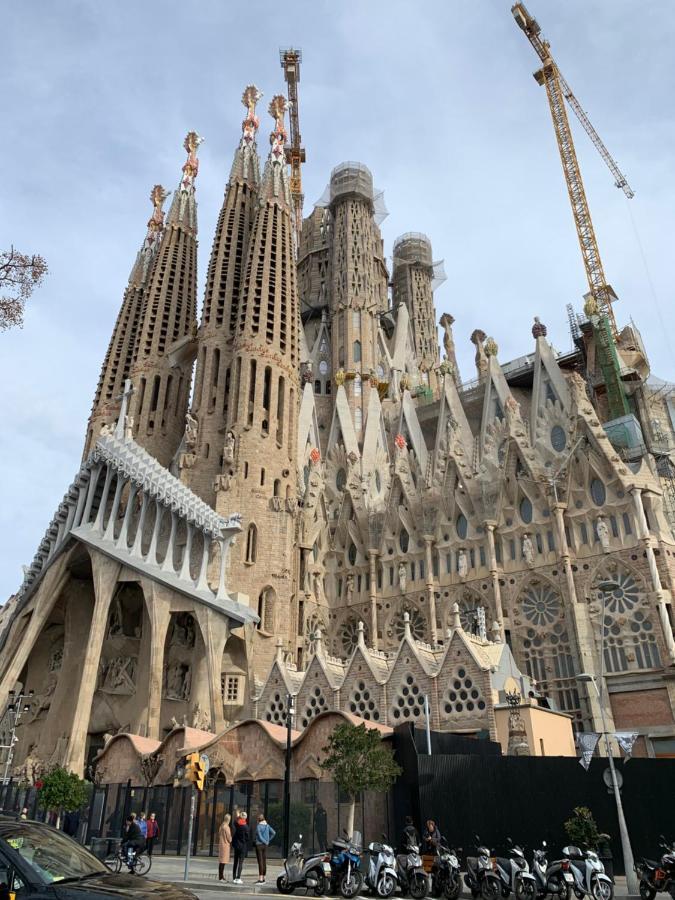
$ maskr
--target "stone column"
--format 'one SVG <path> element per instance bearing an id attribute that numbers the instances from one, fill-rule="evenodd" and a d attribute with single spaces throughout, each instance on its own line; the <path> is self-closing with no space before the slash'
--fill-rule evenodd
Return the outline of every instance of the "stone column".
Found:
<path id="1" fill-rule="evenodd" d="M 88 639 L 85 648 L 80 683 L 73 697 L 75 712 L 68 745 L 65 767 L 81 776 L 84 770 L 86 742 L 94 694 L 97 686 L 99 664 L 108 618 L 110 605 L 121 567 L 119 563 L 110 559 L 94 550 L 90 550 L 94 584 L 95 602 Z"/>
<path id="2" fill-rule="evenodd" d="M 96 531 L 102 532 L 110 486 L 114 472 L 113 468 L 109 465 L 106 469 L 106 474 L 103 489 L 96 517 L 93 528 Z"/>
<path id="3" fill-rule="evenodd" d="M 163 680 L 164 658 L 166 636 L 170 620 L 170 606 L 162 591 L 156 590 L 152 584 L 142 579 L 141 584 L 146 602 L 146 607 L 151 630 L 150 638 L 149 669 L 147 692 L 146 736 L 156 740 L 161 740 L 160 727 L 160 720 Z"/>
<path id="4" fill-rule="evenodd" d="M 222 615 L 209 608 L 201 606 L 195 610 L 195 615 L 198 619 L 204 641 L 206 653 L 206 663 L 208 682 L 209 709 L 211 725 L 210 730 L 217 734 L 224 729 L 223 705 L 221 683 L 221 673 L 223 652 L 230 633 L 229 620 Z"/>
<path id="5" fill-rule="evenodd" d="M 499 572 L 497 564 L 494 534 L 496 523 L 491 521 L 486 521 L 485 526 L 488 543 L 488 557 L 490 573 L 492 583 L 495 606 L 496 619 L 502 641 L 505 641 L 505 633 L 503 617 L 503 608 L 501 594 L 501 587 L 499 581 Z"/>
<path id="6" fill-rule="evenodd" d="M 96 488 L 100 472 L 103 467 L 101 463 L 98 463 L 95 468 L 91 470 L 85 506 L 83 516 L 80 524 L 88 524 L 90 516 Z"/>
<path id="7" fill-rule="evenodd" d="M 379 555 L 379 551 L 371 548 L 368 551 L 369 556 L 370 590 L 370 617 L 371 645 L 373 649 L 379 650 L 377 610 L 377 559 Z"/>
<path id="8" fill-rule="evenodd" d="M 432 550 L 433 536 L 424 534 L 426 567 L 426 585 L 429 613 L 429 630 L 430 642 L 432 646 L 436 646 L 438 642 L 436 615 L 435 588 L 433 574 L 433 567 Z"/>

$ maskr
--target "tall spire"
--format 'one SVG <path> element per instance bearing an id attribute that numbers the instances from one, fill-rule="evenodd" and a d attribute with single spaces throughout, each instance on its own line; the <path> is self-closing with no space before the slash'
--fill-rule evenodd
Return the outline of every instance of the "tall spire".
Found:
<path id="1" fill-rule="evenodd" d="M 198 422 L 199 444 L 195 452 L 182 455 L 182 479 L 209 504 L 215 504 L 215 483 L 222 470 L 217 448 L 222 445 L 233 414 L 231 389 L 233 352 L 232 341 L 238 320 L 239 304 L 250 235 L 257 208 L 260 167 L 256 142 L 259 121 L 256 115 L 256 106 L 262 95 L 255 85 L 248 85 L 241 96 L 247 112 L 242 124 L 242 135 L 234 155 L 231 171 L 217 225 L 208 269 L 198 341 L 197 364 L 192 414 Z"/>
<path id="2" fill-rule="evenodd" d="M 288 205 L 290 210 L 291 200 L 289 178 L 285 157 L 285 147 L 288 137 L 284 122 L 284 117 L 288 107 L 288 102 L 285 96 L 279 94 L 274 96 L 270 102 L 268 110 L 275 122 L 274 127 L 270 135 L 270 149 L 263 176 L 263 184 L 261 190 L 261 196 L 265 199 L 274 197 Z"/>
<path id="3" fill-rule="evenodd" d="M 137 354 L 139 325 L 143 307 L 148 278 L 164 229 L 164 212 L 162 208 L 168 192 L 158 183 L 151 190 L 150 199 L 153 205 L 153 211 L 148 223 L 146 236 L 132 268 L 120 311 L 111 338 L 101 371 L 88 426 L 84 452 L 85 458 L 93 447 L 103 426 L 112 423 L 119 417 L 120 400 L 125 382 L 129 375 Z"/>
<path id="4" fill-rule="evenodd" d="M 196 331 L 196 275 L 197 229 L 195 182 L 199 166 L 196 154 L 202 138 L 192 130 L 185 138 L 184 147 L 188 155 L 182 170 L 182 176 L 167 217 L 167 224 L 158 243 L 145 291 L 139 331 L 138 346 L 131 375 L 134 388 L 132 401 L 135 439 L 165 466 L 170 464 L 179 446 L 183 433 L 188 404 L 192 356 L 182 352 L 187 338 Z"/>

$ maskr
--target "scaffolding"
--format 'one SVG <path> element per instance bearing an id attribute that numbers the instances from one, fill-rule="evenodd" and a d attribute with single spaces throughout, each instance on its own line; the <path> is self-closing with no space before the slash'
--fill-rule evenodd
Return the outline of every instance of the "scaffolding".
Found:
<path id="1" fill-rule="evenodd" d="M 321 208 L 327 208 L 339 197 L 354 195 L 362 197 L 369 201 L 372 205 L 375 222 L 379 226 L 384 220 L 388 214 L 384 200 L 384 192 L 374 187 L 372 175 L 368 167 L 362 163 L 354 161 L 345 161 L 337 166 L 332 170 L 329 182 L 315 206 Z"/>

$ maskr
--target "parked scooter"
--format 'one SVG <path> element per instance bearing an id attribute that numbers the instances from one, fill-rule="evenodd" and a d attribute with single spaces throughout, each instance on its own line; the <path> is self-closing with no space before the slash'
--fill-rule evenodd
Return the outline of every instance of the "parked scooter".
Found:
<path id="1" fill-rule="evenodd" d="M 398 884 L 398 880 L 395 855 L 392 847 L 386 843 L 386 839 L 383 834 L 383 842 L 374 842 L 369 845 L 369 862 L 368 871 L 365 877 L 365 883 L 372 893 L 381 898 L 388 898 L 393 895 Z"/>
<path id="2" fill-rule="evenodd" d="M 537 892 L 535 877 L 531 874 L 523 850 L 520 846 L 513 844 L 510 838 L 508 838 L 509 850 L 509 857 L 496 857 L 492 867 L 499 878 L 502 896 L 507 898 L 512 891 L 518 900 L 534 900 Z"/>
<path id="3" fill-rule="evenodd" d="M 398 880 L 403 894 L 409 894 L 415 900 L 421 900 L 427 895 L 429 888 L 429 881 L 424 869 L 418 846 L 410 842 L 401 854 L 396 856 Z"/>
<path id="4" fill-rule="evenodd" d="M 570 888 L 566 882 L 562 868 L 562 861 L 558 860 L 549 865 L 547 857 L 547 846 L 546 841 L 542 841 L 541 849 L 533 851 L 532 873 L 536 883 L 537 897 L 541 900 L 550 895 L 559 897 L 563 900 L 567 900 Z M 570 872 L 566 873 L 573 879 Z"/>
<path id="5" fill-rule="evenodd" d="M 431 892 L 433 897 L 438 898 L 442 897 L 446 900 L 457 900 L 461 891 L 460 867 L 457 854 L 442 841 L 433 864 L 431 875 Z"/>
<path id="6" fill-rule="evenodd" d="M 331 873 L 330 887 L 333 894 L 339 892 L 342 896 L 350 900 L 359 893 L 363 885 L 363 877 L 359 869 L 361 857 L 361 833 L 356 830 L 350 839 L 345 830 L 345 839 L 335 839 L 332 844 L 330 857 Z"/>
<path id="7" fill-rule="evenodd" d="M 469 889 L 474 900 L 480 896 L 485 900 L 497 900 L 501 890 L 501 884 L 497 875 L 493 870 L 489 848 L 481 844 L 479 836 L 475 836 L 477 851 L 477 857 L 466 857 L 467 872 L 464 877 L 464 882 Z"/>
<path id="8" fill-rule="evenodd" d="M 654 900 L 657 892 L 669 892 L 671 897 L 675 900 L 675 841 L 670 846 L 662 835 L 660 847 L 665 851 L 659 862 L 644 858 L 634 866 L 640 880 L 639 890 L 642 900 Z"/>
<path id="9" fill-rule="evenodd" d="M 605 873 L 604 866 L 595 851 L 590 850 L 582 851 L 579 847 L 568 846 L 563 848 L 561 866 L 566 883 L 570 886 L 578 900 L 586 896 L 590 897 L 594 900 L 612 900 L 614 892 L 613 882 Z M 571 882 L 569 875 L 573 876 Z"/>
<path id="10" fill-rule="evenodd" d="M 321 896 L 326 893 L 326 889 L 331 877 L 330 856 L 324 852 L 305 858 L 302 846 L 302 834 L 299 834 L 297 842 L 293 843 L 290 849 L 288 858 L 284 862 L 284 871 L 277 879 L 277 888 L 281 894 L 292 894 L 296 887 L 309 889 L 313 889 L 315 896 Z"/>

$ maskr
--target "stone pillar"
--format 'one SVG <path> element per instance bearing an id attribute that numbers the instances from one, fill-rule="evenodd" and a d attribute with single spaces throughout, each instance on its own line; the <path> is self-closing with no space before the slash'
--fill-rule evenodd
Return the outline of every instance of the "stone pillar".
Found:
<path id="1" fill-rule="evenodd" d="M 126 482 L 118 472 L 117 477 L 116 488 L 110 515 L 103 537 L 105 541 L 113 541 L 115 526 L 120 504 L 122 491 Z"/>
<path id="2" fill-rule="evenodd" d="M 195 615 L 198 619 L 205 645 L 208 683 L 209 710 L 211 726 L 210 730 L 219 734 L 224 728 L 223 705 L 221 683 L 221 673 L 223 652 L 230 633 L 229 620 L 222 615 L 209 608 L 200 606 L 195 611 Z"/>
<path id="3" fill-rule="evenodd" d="M 138 489 L 137 485 L 133 482 L 129 482 L 129 491 L 122 526 L 115 545 L 118 549 L 128 550 L 128 531 L 135 499 Z"/>
<path id="4" fill-rule="evenodd" d="M 438 641 L 436 615 L 435 588 L 433 574 L 433 567 L 432 550 L 433 536 L 424 534 L 426 567 L 426 585 L 429 613 L 429 630 L 430 642 L 432 646 L 436 646 Z"/>
<path id="5" fill-rule="evenodd" d="M 377 611 L 377 558 L 379 555 L 379 551 L 373 549 L 369 549 L 370 579 L 370 607 L 371 621 L 370 625 L 371 635 L 371 645 L 373 649 L 379 650 Z"/>
<path id="6" fill-rule="evenodd" d="M 91 470 L 85 506 L 83 516 L 80 524 L 88 524 L 90 516 L 96 488 L 100 472 L 103 467 L 101 463 L 98 463 L 95 468 Z"/>
<path id="7" fill-rule="evenodd" d="M 152 584 L 143 579 L 141 585 L 145 597 L 146 605 L 151 632 L 150 636 L 149 673 L 147 690 L 146 736 L 156 740 L 161 740 L 160 727 L 160 721 L 166 636 L 170 620 L 170 606 L 162 591 L 156 590 Z"/>
<path id="8" fill-rule="evenodd" d="M 490 573 L 492 583 L 495 606 L 496 619 L 502 641 L 505 641 L 505 633 L 503 617 L 503 608 L 501 594 L 501 587 L 499 581 L 499 572 L 497 564 L 494 534 L 496 523 L 486 521 L 485 526 L 488 543 L 488 557 Z"/>
<path id="9" fill-rule="evenodd" d="M 114 472 L 113 468 L 109 465 L 106 469 L 106 474 L 100 502 L 93 528 L 97 531 L 102 531 L 110 486 Z"/>
<path id="10" fill-rule="evenodd" d="M 75 712 L 68 745 L 65 767 L 79 775 L 84 772 L 86 741 L 93 699 L 97 684 L 99 663 L 108 619 L 110 604 L 116 585 L 121 565 L 94 550 L 90 550 L 94 584 L 95 602 L 88 639 L 84 651 L 84 658 L 80 683 L 73 697 Z"/>

